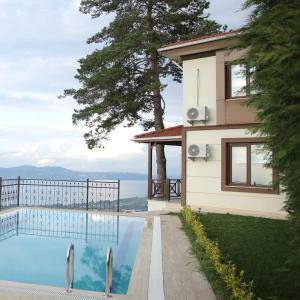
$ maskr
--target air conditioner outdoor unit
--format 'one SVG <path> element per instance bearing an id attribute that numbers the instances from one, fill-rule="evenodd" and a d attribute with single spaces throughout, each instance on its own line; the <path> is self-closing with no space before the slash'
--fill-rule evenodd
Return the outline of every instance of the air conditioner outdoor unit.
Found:
<path id="1" fill-rule="evenodd" d="M 198 144 L 193 144 L 188 147 L 188 158 L 192 160 L 198 159 L 202 159 L 206 160 L 208 159 L 210 155 L 209 146 L 208 144 L 204 144 L 196 145 Z"/>
<path id="2" fill-rule="evenodd" d="M 188 109 L 187 114 L 187 121 L 191 124 L 193 125 L 195 121 L 196 122 L 206 122 L 208 119 L 208 108 L 205 106 L 201 107 L 193 107 Z"/>

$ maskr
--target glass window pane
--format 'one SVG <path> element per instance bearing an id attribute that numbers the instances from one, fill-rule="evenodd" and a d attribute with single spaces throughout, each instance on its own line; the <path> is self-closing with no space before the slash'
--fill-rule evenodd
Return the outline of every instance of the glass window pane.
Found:
<path id="1" fill-rule="evenodd" d="M 256 186 L 272 186 L 272 169 L 270 168 L 264 167 L 267 162 L 270 155 L 269 151 L 264 150 L 262 144 L 258 144 L 256 145 L 251 145 L 251 185 Z"/>
<path id="2" fill-rule="evenodd" d="M 245 146 L 234 146 L 230 149 L 232 149 L 231 156 L 231 181 L 234 183 L 239 183 L 239 184 L 248 182 L 247 181 L 247 147 Z"/>
<path id="3" fill-rule="evenodd" d="M 245 65 L 231 65 L 231 96 L 233 97 L 246 96 L 246 92 L 244 88 L 246 87 L 246 86 Z"/>
<path id="4" fill-rule="evenodd" d="M 253 78 L 254 74 L 256 71 L 255 67 L 253 67 L 249 69 L 249 77 L 250 91 L 250 95 L 254 95 L 257 94 L 257 90 L 254 89 L 253 84 Z"/>

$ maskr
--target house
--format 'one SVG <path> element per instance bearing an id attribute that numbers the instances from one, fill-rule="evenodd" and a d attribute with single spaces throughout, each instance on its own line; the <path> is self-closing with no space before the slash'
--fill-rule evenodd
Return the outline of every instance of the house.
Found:
<path id="1" fill-rule="evenodd" d="M 183 72 L 183 111 L 184 123 L 182 127 L 170 128 L 158 132 L 146 133 L 135 136 L 135 141 L 149 144 L 149 170 L 152 174 L 152 148 L 155 143 L 182 146 L 182 173 L 181 204 L 210 211 L 215 211 L 267 216 L 281 217 L 285 215 L 282 209 L 285 197 L 273 183 L 276 181 L 276 172 L 265 166 L 269 154 L 264 149 L 265 139 L 255 134 L 251 134 L 250 130 L 257 122 L 256 113 L 244 104 L 250 92 L 254 92 L 251 88 L 250 72 L 244 72 L 246 67 L 241 60 L 246 50 L 227 50 L 233 41 L 238 38 L 239 31 L 230 31 L 170 44 L 159 49 L 160 54 L 171 59 L 177 64 L 182 64 Z M 152 175 L 149 174 L 149 197 L 153 196 Z"/>

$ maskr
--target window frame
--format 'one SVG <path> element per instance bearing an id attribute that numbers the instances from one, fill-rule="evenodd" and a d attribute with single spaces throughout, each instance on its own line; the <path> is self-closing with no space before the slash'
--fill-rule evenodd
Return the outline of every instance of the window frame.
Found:
<path id="1" fill-rule="evenodd" d="M 251 94 L 250 89 L 251 91 L 250 83 L 251 85 L 251 74 L 247 65 L 247 64 L 240 61 L 231 61 L 225 63 L 225 98 L 228 99 L 242 99 L 249 98 L 250 94 Z M 231 70 L 231 66 L 233 65 L 245 65 L 246 71 L 246 87 L 245 85 L 246 91 L 246 95 L 242 96 L 232 96 L 232 89 Z"/>
<path id="2" fill-rule="evenodd" d="M 243 192 L 256 193 L 279 194 L 279 188 L 275 184 L 278 178 L 278 177 L 274 169 L 272 171 L 272 186 L 255 186 L 251 185 L 251 145 L 267 143 L 264 138 L 223 138 L 221 142 L 221 174 L 221 191 L 228 191 Z M 231 157 L 232 151 L 232 147 L 236 146 L 247 147 L 247 151 L 246 178 L 246 183 L 238 183 L 232 182 L 232 167 L 231 163 L 232 159 Z"/>

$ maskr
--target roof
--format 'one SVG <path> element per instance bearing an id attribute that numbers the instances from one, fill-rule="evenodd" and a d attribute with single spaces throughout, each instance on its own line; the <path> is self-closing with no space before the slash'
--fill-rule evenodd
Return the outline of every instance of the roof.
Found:
<path id="1" fill-rule="evenodd" d="M 231 30 L 226 32 L 222 32 L 208 35 L 204 35 L 197 37 L 189 39 L 182 41 L 175 42 L 167 44 L 168 45 L 164 45 L 158 50 L 161 51 L 165 49 L 163 48 L 167 48 L 172 47 L 177 45 L 179 46 L 191 43 L 192 42 L 205 42 L 205 40 L 209 39 L 210 41 L 213 37 L 214 39 L 214 40 L 228 37 L 228 35 L 234 35 L 240 31 L 240 29 L 236 30 Z"/>
<path id="2" fill-rule="evenodd" d="M 171 127 L 156 131 L 146 132 L 141 134 L 135 135 L 133 141 L 138 142 L 145 143 L 149 143 L 154 142 L 152 143 L 158 142 L 168 144 L 168 142 L 181 142 L 182 138 L 182 133 L 183 125 L 179 125 L 177 126 Z"/>
<path id="3" fill-rule="evenodd" d="M 159 52 L 164 55 L 173 59 L 179 60 L 180 55 L 193 54 L 193 53 L 202 52 L 218 49 L 221 46 L 215 43 L 220 43 L 224 40 L 236 36 L 240 33 L 240 29 L 237 30 L 232 30 L 225 32 L 215 33 L 217 34 L 204 35 L 190 39 L 176 42 L 165 45 L 158 49 L 158 53 Z"/>

